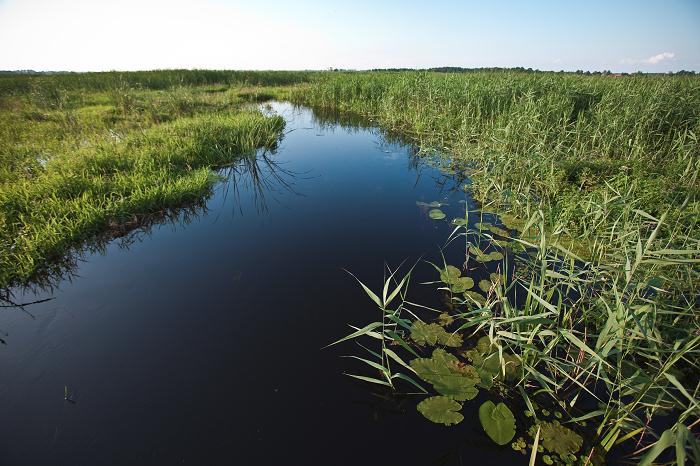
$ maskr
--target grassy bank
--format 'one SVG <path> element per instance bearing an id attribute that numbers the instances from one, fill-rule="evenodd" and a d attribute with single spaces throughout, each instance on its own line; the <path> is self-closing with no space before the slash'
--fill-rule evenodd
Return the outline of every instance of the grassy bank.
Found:
<path id="1" fill-rule="evenodd" d="M 285 84 L 306 79 L 304 75 L 291 73 L 183 72 L 155 72 L 151 73 L 105 73 L 47 76 L 0 76 L 0 286 L 26 283 L 48 276 L 61 269 L 61 260 L 71 249 L 99 236 L 120 234 L 139 225 L 143 219 L 200 201 L 208 195 L 217 178 L 213 170 L 252 153 L 257 148 L 275 146 L 284 125 L 283 118 L 266 116 L 247 108 L 247 104 L 268 99 L 285 91 L 279 87 L 261 88 L 256 84 Z"/>
<path id="2" fill-rule="evenodd" d="M 481 388 L 521 399 L 526 416 L 517 417 L 518 432 L 530 431 L 512 446 L 546 462 L 600 464 L 611 451 L 625 451 L 635 463 L 651 464 L 670 452 L 664 461 L 700 461 L 700 446 L 693 431 L 700 421 L 700 298 L 700 191 L 697 177 L 700 170 L 700 79 L 677 77 L 584 77 L 558 74 L 474 73 L 466 75 L 408 72 L 327 74 L 292 98 L 310 106 L 362 115 L 386 130 L 407 135 L 426 149 L 436 148 L 451 155 L 453 168 L 468 173 L 473 183 L 469 187 L 482 206 L 521 231 L 515 239 L 508 229 L 474 224 L 474 211 L 454 221 L 453 241 L 463 240 L 465 264 L 443 264 L 437 280 L 448 305 L 431 311 L 403 299 L 411 278 L 390 277 L 382 292 L 368 292 L 383 317 L 352 336 L 381 339 L 381 347 L 367 361 L 380 375 L 362 379 L 392 387 L 402 379 L 411 378 L 410 391 L 426 383 L 440 396 L 427 399 L 417 407 L 432 422 L 456 423 L 462 418 L 454 413 Z M 473 292 L 477 272 L 492 275 Z M 568 438 L 571 450 L 556 449 Z M 431 359 L 425 348 L 438 348 Z M 484 422 L 487 433 L 496 426 Z M 530 254 L 517 253 L 525 246 Z"/>

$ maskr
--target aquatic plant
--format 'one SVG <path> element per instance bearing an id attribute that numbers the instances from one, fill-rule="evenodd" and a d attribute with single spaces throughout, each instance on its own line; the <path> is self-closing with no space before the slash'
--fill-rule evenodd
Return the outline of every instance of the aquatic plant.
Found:
<path id="1" fill-rule="evenodd" d="M 442 210 L 438 209 L 431 209 L 428 213 L 428 215 L 431 219 L 436 220 L 440 220 L 445 219 L 446 215 Z"/>
<path id="2" fill-rule="evenodd" d="M 461 335 L 449 333 L 441 326 L 435 323 L 428 324 L 420 321 L 416 321 L 411 325 L 410 332 L 411 339 L 420 345 L 433 345 L 438 344 L 453 347 L 459 347 L 462 343 Z"/>
<path id="3" fill-rule="evenodd" d="M 511 410 L 505 404 L 501 402 L 496 405 L 491 401 L 486 401 L 479 407 L 479 419 L 484 430 L 493 441 L 500 445 L 504 445 L 510 442 L 513 438 L 515 434 L 515 419 Z"/>
<path id="4" fill-rule="evenodd" d="M 458 424 L 464 419 L 463 415 L 459 412 L 461 405 L 449 397 L 443 396 L 434 396 L 422 400 L 417 406 L 417 410 L 428 419 L 433 422 L 443 424 L 448 426 Z"/>

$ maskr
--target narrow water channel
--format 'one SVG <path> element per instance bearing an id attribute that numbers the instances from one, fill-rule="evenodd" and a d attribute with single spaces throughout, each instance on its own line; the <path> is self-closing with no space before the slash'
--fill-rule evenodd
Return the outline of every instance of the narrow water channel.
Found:
<path id="1" fill-rule="evenodd" d="M 465 408 L 465 422 L 450 428 L 430 423 L 414 409 L 421 397 L 394 397 L 341 374 L 367 370 L 339 356 L 359 351 L 353 343 L 321 350 L 324 345 L 352 331 L 348 324 L 363 325 L 378 318 L 375 307 L 344 269 L 351 271 L 375 289 L 382 283 L 384 265 L 422 259 L 440 261 L 440 249 L 452 229 L 446 221 L 431 220 L 418 202 L 445 201 L 448 219 L 463 213 L 466 204 L 475 207 L 462 188 L 465 182 L 440 171 L 426 158 L 415 157 L 416 148 L 384 137 L 378 130 L 335 121 L 284 103 L 274 103 L 271 109 L 287 118 L 286 132 L 275 153 L 262 153 L 223 172 L 227 176 L 204 207 L 107 244 L 104 250 L 85 254 L 75 268 L 49 290 L 14 290 L 14 302 L 49 300 L 23 308 L 0 308 L 0 461 L 1 465 L 204 464 L 325 464 L 509 464 L 514 460 L 509 447 L 497 447 L 484 433 L 473 410 Z M 418 265 L 411 298 L 439 306 L 434 287 L 417 283 L 436 279 L 434 269 L 425 263 Z"/>

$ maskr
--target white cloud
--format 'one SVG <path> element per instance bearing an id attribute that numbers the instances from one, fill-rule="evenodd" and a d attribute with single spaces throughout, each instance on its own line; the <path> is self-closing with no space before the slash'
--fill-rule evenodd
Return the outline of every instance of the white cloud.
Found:
<path id="1" fill-rule="evenodd" d="M 662 61 L 668 59 L 673 59 L 675 56 L 675 54 L 671 52 L 663 52 L 643 60 L 644 63 L 652 64 L 653 65 L 657 64 Z"/>
<path id="2" fill-rule="evenodd" d="M 643 64 L 652 65 L 656 65 L 663 61 L 667 60 L 671 60 L 675 58 L 675 53 L 671 52 L 663 52 L 644 59 L 638 59 L 626 58 L 620 61 L 624 64 L 632 65 Z"/>

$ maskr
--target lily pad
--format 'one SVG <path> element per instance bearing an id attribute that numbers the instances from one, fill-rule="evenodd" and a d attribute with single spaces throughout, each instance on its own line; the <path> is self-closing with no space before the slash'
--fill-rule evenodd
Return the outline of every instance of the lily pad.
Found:
<path id="1" fill-rule="evenodd" d="M 437 382 L 433 384 L 433 388 L 441 394 L 460 401 L 470 400 L 474 398 L 478 395 L 478 391 L 473 380 L 465 377 L 453 376 L 445 376 Z"/>
<path id="2" fill-rule="evenodd" d="M 467 222 L 465 218 L 454 218 L 451 223 L 457 226 L 466 226 L 467 224 Z"/>
<path id="3" fill-rule="evenodd" d="M 421 401 L 417 406 L 417 410 L 425 417 L 435 423 L 443 424 L 448 426 L 458 424 L 464 419 L 463 415 L 459 412 L 461 405 L 449 397 L 443 396 L 434 396 Z"/>
<path id="4" fill-rule="evenodd" d="M 489 336 L 482 336 L 477 340 L 476 349 L 482 356 L 488 355 L 491 351 L 492 345 L 493 347 L 491 340 Z"/>
<path id="5" fill-rule="evenodd" d="M 505 237 L 509 237 L 509 231 L 503 229 L 492 225 L 488 229 L 492 232 L 501 236 Z"/>
<path id="6" fill-rule="evenodd" d="M 582 445 L 583 441 L 582 437 L 572 430 L 562 425 L 556 420 L 552 422 L 543 421 L 539 425 L 541 429 L 540 434 L 540 440 L 543 446 L 547 451 L 555 453 L 561 457 L 578 452 Z"/>
<path id="7" fill-rule="evenodd" d="M 515 434 L 515 419 L 511 410 L 502 402 L 496 405 L 491 401 L 486 401 L 479 407 L 479 418 L 482 426 L 489 437 L 496 443 L 500 445 L 504 445 L 511 442 Z"/>
<path id="8" fill-rule="evenodd" d="M 449 314 L 446 312 L 442 312 L 438 317 L 441 326 L 448 326 L 452 324 L 454 322 L 454 318 Z"/>
<path id="9" fill-rule="evenodd" d="M 436 220 L 440 220 L 445 219 L 446 215 L 442 210 L 438 209 L 431 209 L 428 213 L 428 215 L 431 219 Z"/>
<path id="10" fill-rule="evenodd" d="M 441 271 L 440 275 L 440 279 L 445 283 L 449 285 L 453 284 L 461 275 L 461 271 L 456 267 L 451 265 L 447 265 L 445 269 Z"/>
<path id="11" fill-rule="evenodd" d="M 442 206 L 443 204 L 438 201 L 429 202 L 429 203 L 418 201 L 416 203 L 417 206 L 422 207 L 438 208 Z"/>
<path id="12" fill-rule="evenodd" d="M 483 292 L 488 293 L 490 289 L 492 284 L 491 283 L 489 280 L 481 280 L 479 283 L 479 287 Z"/>
<path id="13" fill-rule="evenodd" d="M 488 260 L 491 261 L 502 260 L 504 257 L 502 253 L 498 251 L 494 251 L 489 254 L 488 255 Z"/>
<path id="14" fill-rule="evenodd" d="M 461 401 L 472 399 L 478 394 L 478 389 L 474 386 L 480 381 L 480 377 L 476 369 L 472 366 L 461 363 L 457 357 L 441 349 L 436 349 L 431 358 L 417 358 L 411 361 L 410 365 L 419 377 L 427 382 L 432 384 L 436 391 L 451 398 Z"/>
<path id="15" fill-rule="evenodd" d="M 451 287 L 451 291 L 454 293 L 463 293 L 468 290 L 474 287 L 474 282 L 472 278 L 468 277 L 460 277 L 454 281 Z"/>
<path id="16" fill-rule="evenodd" d="M 441 326 L 439 324 L 433 323 L 428 324 L 420 321 L 417 321 L 412 324 L 411 331 L 411 339 L 421 346 L 428 345 L 433 346 L 437 344 L 452 347 L 458 347 L 462 345 L 462 338 L 460 334 L 453 333 L 449 333 Z"/>
<path id="17" fill-rule="evenodd" d="M 465 291 L 464 294 L 465 299 L 470 299 L 474 301 L 480 305 L 485 305 L 487 301 L 485 297 L 479 293 L 475 291 Z"/>
<path id="18" fill-rule="evenodd" d="M 492 226 L 490 223 L 486 222 L 477 222 L 476 224 L 475 222 L 475 227 L 480 230 L 486 230 L 491 228 Z"/>

